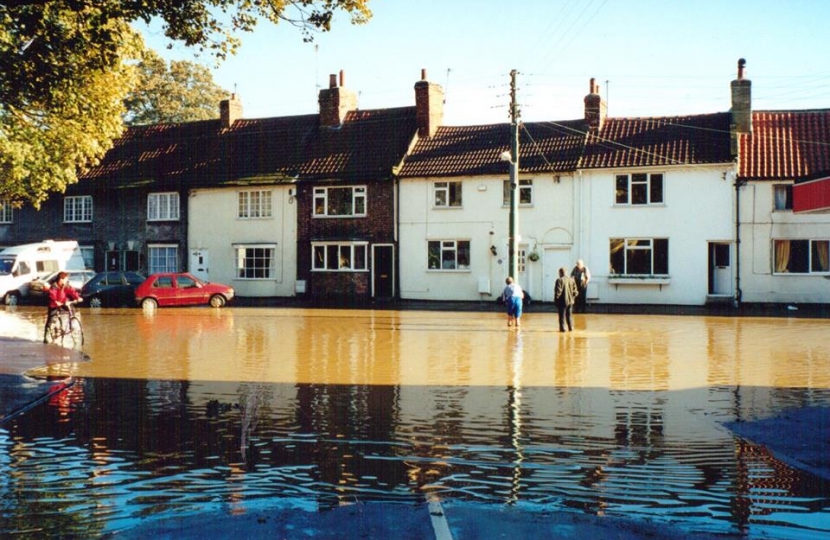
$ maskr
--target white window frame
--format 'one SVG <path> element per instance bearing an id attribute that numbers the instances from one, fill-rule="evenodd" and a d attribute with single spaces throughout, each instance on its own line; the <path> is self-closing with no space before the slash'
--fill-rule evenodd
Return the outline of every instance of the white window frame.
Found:
<path id="1" fill-rule="evenodd" d="M 518 189 L 519 201 L 519 206 L 529 207 L 533 205 L 533 179 L 520 179 Z M 510 180 L 503 180 L 503 206 L 507 207 L 510 203 Z"/>
<path id="2" fill-rule="evenodd" d="M 276 244 L 234 244 L 236 264 L 236 279 L 243 280 L 271 280 L 276 279 Z"/>
<path id="3" fill-rule="evenodd" d="M 82 196 L 66 196 L 64 199 L 64 223 L 76 223 L 91 222 L 93 217 L 92 198 L 91 194 Z"/>
<path id="4" fill-rule="evenodd" d="M 268 219 L 273 217 L 273 190 L 243 190 L 238 192 L 238 210 L 237 215 L 238 219 L 246 220 L 255 219 Z"/>
<path id="5" fill-rule="evenodd" d="M 461 271 L 470 272 L 470 259 L 471 241 L 468 239 L 446 239 L 444 240 L 431 240 L 427 241 L 427 269 L 431 272 L 456 272 Z"/>
<path id="6" fill-rule="evenodd" d="M 369 268 L 368 255 L 368 242 L 311 242 L 311 253 L 312 257 L 311 268 L 313 272 L 367 272 Z"/>
<path id="7" fill-rule="evenodd" d="M 611 277 L 617 277 L 636 276 L 640 277 L 649 276 L 668 276 L 670 267 L 669 252 L 669 238 L 623 238 L 619 237 L 610 239 L 609 257 L 611 272 Z M 648 252 L 649 268 L 649 272 L 632 272 L 629 268 L 630 257 L 645 253 Z M 655 253 L 657 249 L 655 242 L 665 243 L 665 272 L 655 272 L 655 268 L 661 265 Z M 622 266 L 621 270 L 614 267 L 614 254 L 622 248 Z M 617 250 L 614 249 L 614 242 L 622 242 L 622 247 Z"/>
<path id="8" fill-rule="evenodd" d="M 615 175 L 614 180 L 615 197 L 613 202 L 617 206 L 644 206 L 665 205 L 665 173 L 628 173 Z M 645 202 L 635 202 L 633 193 L 638 186 L 642 186 L 645 191 Z M 660 200 L 652 200 L 653 184 L 658 176 L 660 180 Z M 625 179 L 625 187 L 621 193 L 620 182 Z M 624 195 L 625 200 L 621 200 L 621 195 Z"/>
<path id="9" fill-rule="evenodd" d="M 148 254 L 148 274 L 167 272 L 179 272 L 179 246 L 176 244 L 147 244 Z M 163 255 L 159 255 L 163 250 Z"/>
<path id="10" fill-rule="evenodd" d="M 445 181 L 441 182 L 434 182 L 433 187 L 434 192 L 433 203 L 435 208 L 461 208 L 463 205 L 463 185 L 461 181 Z"/>
<path id="11" fill-rule="evenodd" d="M 0 224 L 9 224 L 13 223 L 13 208 L 11 202 L 6 200 L 0 199 Z"/>
<path id="12" fill-rule="evenodd" d="M 367 214 L 367 189 L 365 185 L 358 186 L 341 186 L 315 187 L 313 193 L 313 217 L 318 218 L 342 218 L 365 217 Z M 351 209 L 349 213 L 338 214 L 332 213 L 333 209 L 331 202 L 330 192 L 338 190 L 351 190 Z"/>
<path id="13" fill-rule="evenodd" d="M 791 212 L 793 208 L 793 184 L 773 184 L 772 188 L 773 190 L 773 211 L 785 212 L 786 211 Z"/>
<path id="14" fill-rule="evenodd" d="M 148 194 L 147 211 L 147 221 L 178 221 L 180 218 L 180 201 L 178 192 L 161 192 L 157 193 L 152 193 Z"/>
<path id="15" fill-rule="evenodd" d="M 805 276 L 830 275 L 830 261 L 828 261 L 828 253 L 830 253 L 830 239 L 809 239 L 800 238 L 796 239 L 773 239 L 772 246 L 772 275 Z M 796 268 L 790 270 L 794 254 L 802 258 L 800 267 L 806 267 L 806 271 L 800 271 Z M 806 249 L 802 248 L 795 253 L 792 252 L 792 242 L 806 243 Z M 787 252 L 782 254 L 780 250 L 787 245 Z M 786 260 L 782 257 L 786 256 Z M 802 259 L 806 257 L 806 261 Z"/>

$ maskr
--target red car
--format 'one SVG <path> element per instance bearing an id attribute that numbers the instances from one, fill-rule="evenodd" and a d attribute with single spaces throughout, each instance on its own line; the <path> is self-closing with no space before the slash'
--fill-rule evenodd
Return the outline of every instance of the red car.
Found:
<path id="1" fill-rule="evenodd" d="M 232 287 L 216 283 L 205 282 L 188 273 L 158 273 L 151 275 L 135 289 L 135 295 L 136 301 L 141 307 L 152 308 L 159 306 L 182 306 L 208 304 L 213 307 L 222 307 L 234 297 L 234 291 Z"/>

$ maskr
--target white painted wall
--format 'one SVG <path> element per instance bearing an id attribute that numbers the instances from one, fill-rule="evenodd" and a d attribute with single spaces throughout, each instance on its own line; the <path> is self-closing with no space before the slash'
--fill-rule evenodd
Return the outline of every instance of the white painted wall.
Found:
<path id="1" fill-rule="evenodd" d="M 249 297 L 294 296 L 295 290 L 297 261 L 296 204 L 289 195 L 289 191 L 297 188 L 286 186 L 269 186 L 256 188 L 273 190 L 273 217 L 262 219 L 238 219 L 238 189 L 195 189 L 189 198 L 188 248 L 208 249 L 210 264 L 208 279 L 233 286 L 238 296 Z M 267 280 L 237 279 L 234 244 L 245 244 L 250 243 L 276 243 L 276 278 Z"/>
<path id="2" fill-rule="evenodd" d="M 400 184 L 400 246 L 401 298 L 406 299 L 447 300 L 493 300 L 501 294 L 508 269 L 509 207 L 503 204 L 503 183 L 508 177 L 506 171 L 504 176 L 461 177 L 463 206 L 459 208 L 435 208 L 433 186 L 436 181 L 457 180 L 452 178 L 437 178 L 403 179 Z M 519 276 L 520 285 L 535 299 L 543 299 L 548 291 L 543 290 L 545 250 L 555 248 L 570 252 L 574 239 L 573 179 L 563 176 L 560 181 L 550 175 L 540 176 L 520 175 L 521 180 L 533 179 L 533 204 L 519 207 L 520 249 L 537 252 L 541 258 L 535 262 L 527 261 L 525 272 Z M 450 271 L 427 269 L 427 245 L 429 240 L 453 240 L 470 240 L 471 260 L 469 269 Z M 478 293 L 481 280 L 489 284 L 489 294 Z M 496 247 L 496 257 L 490 252 L 491 245 Z"/>
<path id="3" fill-rule="evenodd" d="M 830 303 L 830 276 L 819 274 L 774 274 L 773 239 L 803 240 L 830 239 L 830 214 L 795 214 L 790 210 L 774 211 L 774 185 L 783 182 L 762 181 L 748 183 L 740 189 L 741 223 L 741 279 L 742 301 L 752 303 L 781 303 L 785 302 L 804 303 Z"/>
<path id="4" fill-rule="evenodd" d="M 600 303 L 618 303 L 701 305 L 706 304 L 708 289 L 708 243 L 714 241 L 731 241 L 734 237 L 734 179 L 730 165 L 690 167 L 686 166 L 640 169 L 624 169 L 583 171 L 576 182 L 581 220 L 580 235 L 574 251 L 575 257 L 582 258 L 591 271 L 593 288 L 589 290 L 589 301 Z M 652 281 L 647 284 L 613 284 L 609 281 L 610 238 L 669 238 L 669 280 Z M 615 175 L 641 172 L 664 173 L 664 204 L 650 206 L 624 206 L 615 204 Z M 632 280 L 641 283 L 648 281 Z"/>

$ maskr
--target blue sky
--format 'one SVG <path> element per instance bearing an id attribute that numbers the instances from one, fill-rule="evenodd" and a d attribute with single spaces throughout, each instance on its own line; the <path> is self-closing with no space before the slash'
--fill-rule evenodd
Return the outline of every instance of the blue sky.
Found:
<path id="1" fill-rule="evenodd" d="M 581 117 L 590 77 L 595 77 L 609 106 L 609 116 L 658 116 L 728 111 L 730 104 L 729 82 L 736 77 L 738 58 L 747 59 L 746 76 L 753 81 L 753 109 L 793 109 L 830 108 L 830 30 L 830 1 L 813 0 L 369 0 L 374 16 L 366 25 L 353 26 L 341 15 L 330 33 L 317 35 L 314 44 L 303 43 L 300 32 L 287 24 L 261 24 L 253 34 L 243 34 L 241 51 L 213 70 L 215 83 L 241 96 L 245 118 L 253 118 L 317 113 L 317 91 L 328 86 L 329 74 L 345 71 L 345 86 L 359 93 L 360 108 L 367 109 L 414 105 L 414 85 L 424 68 L 430 81 L 441 84 L 446 90 L 445 125 L 469 125 L 508 122 L 510 70 L 518 69 L 518 98 L 523 121 L 567 120 Z M 197 59 L 184 45 L 165 50 L 167 42 L 159 32 L 144 30 L 146 41 L 168 59 L 199 60 L 212 66 L 209 58 Z"/>

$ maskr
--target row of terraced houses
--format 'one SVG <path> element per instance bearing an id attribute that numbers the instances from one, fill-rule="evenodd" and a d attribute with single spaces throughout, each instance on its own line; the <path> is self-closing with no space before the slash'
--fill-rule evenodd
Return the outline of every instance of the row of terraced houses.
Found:
<path id="1" fill-rule="evenodd" d="M 499 158 L 510 147 L 511 125 L 443 126 L 443 89 L 423 76 L 414 84 L 414 107 L 359 110 L 356 92 L 345 87 L 342 71 L 319 94 L 319 112 L 300 116 L 246 119 L 236 95 L 221 103 L 219 120 L 129 127 L 99 165 L 38 209 L 0 204 L 0 245 L 7 246 L 51 239 L 78 239 L 89 267 L 96 270 L 189 271 L 208 280 L 233 284 L 239 296 L 370 299 L 485 300 L 499 295 L 508 270 L 509 164 Z M 696 115 L 638 118 L 608 117 L 597 85 L 591 80 L 581 120 L 521 123 L 519 174 L 519 281 L 535 300 L 551 301 L 558 268 L 583 258 L 593 273 L 587 299 L 593 303 L 700 305 L 717 302 L 810 303 L 830 301 L 830 117 L 830 110 L 753 111 L 750 85 L 740 61 L 737 78 L 731 82 L 731 111 Z"/>

